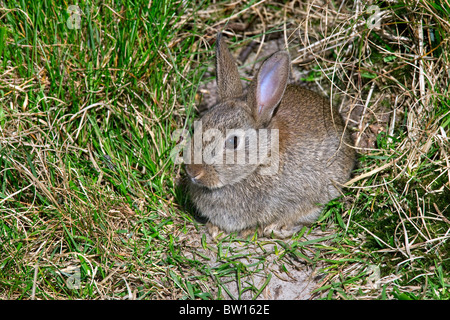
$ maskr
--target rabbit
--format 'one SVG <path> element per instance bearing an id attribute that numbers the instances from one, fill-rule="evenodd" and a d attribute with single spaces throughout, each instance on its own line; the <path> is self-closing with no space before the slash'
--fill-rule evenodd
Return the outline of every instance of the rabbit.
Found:
<path id="1" fill-rule="evenodd" d="M 349 179 L 355 163 L 355 154 L 349 134 L 345 131 L 344 122 L 338 111 L 331 106 L 329 101 L 312 91 L 288 83 L 290 72 L 290 57 L 286 51 L 278 51 L 264 61 L 244 93 L 236 63 L 219 31 L 216 39 L 216 67 L 218 102 L 201 117 L 201 126 L 194 127 L 194 136 L 189 145 L 192 161 L 192 150 L 209 151 L 210 155 L 185 164 L 188 181 L 188 192 L 192 202 L 201 215 L 207 218 L 207 229 L 214 238 L 221 232 L 230 233 L 235 231 L 245 236 L 257 231 L 259 235 L 268 237 L 287 238 L 299 231 L 304 225 L 309 226 L 317 220 L 325 204 L 341 194 L 341 186 Z M 211 161 L 212 157 L 219 155 L 224 159 L 231 155 L 231 159 L 245 149 L 245 163 L 229 161 Z M 259 153 L 249 161 L 250 153 L 259 148 L 270 155 L 264 158 Z M 209 131 L 213 138 L 204 136 L 195 142 L 196 136 Z M 242 135 L 242 131 L 253 133 L 257 140 L 251 140 L 250 136 Z M 266 139 L 258 134 L 268 132 Z"/>

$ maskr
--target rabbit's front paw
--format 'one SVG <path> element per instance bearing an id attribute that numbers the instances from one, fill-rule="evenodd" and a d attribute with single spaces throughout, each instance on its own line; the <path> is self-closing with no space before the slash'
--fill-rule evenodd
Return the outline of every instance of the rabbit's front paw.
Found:
<path id="1" fill-rule="evenodd" d="M 217 238 L 217 237 L 221 231 L 219 227 L 215 225 L 210 222 L 207 222 L 206 224 L 206 228 L 208 233 L 213 239 Z"/>
<path id="2" fill-rule="evenodd" d="M 256 233 L 258 237 L 263 235 L 262 229 L 259 227 L 257 228 L 249 228 L 242 230 L 239 232 L 239 236 L 245 239 L 246 239 L 249 237 L 253 238 L 255 236 L 255 232 Z"/>
<path id="3" fill-rule="evenodd" d="M 269 237 L 271 237 L 283 239 L 291 237 L 293 235 L 301 230 L 303 226 L 301 225 L 284 225 L 272 224 L 267 226 L 266 226 L 263 231 L 264 236 Z"/>

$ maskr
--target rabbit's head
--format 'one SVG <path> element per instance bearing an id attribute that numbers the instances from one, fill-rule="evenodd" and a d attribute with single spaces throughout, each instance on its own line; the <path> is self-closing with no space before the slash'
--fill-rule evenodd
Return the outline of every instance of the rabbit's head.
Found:
<path id="1" fill-rule="evenodd" d="M 262 65 L 249 86 L 246 95 L 244 93 L 236 63 L 228 49 L 220 32 L 216 42 L 216 66 L 218 101 L 194 126 L 194 134 L 190 144 L 191 149 L 190 163 L 185 166 L 192 183 L 213 189 L 236 183 L 244 179 L 249 175 L 265 166 L 270 166 L 270 157 L 278 157 L 278 130 L 270 130 L 272 117 L 283 96 L 288 80 L 290 64 L 289 55 L 285 52 L 278 52 L 269 57 Z"/>

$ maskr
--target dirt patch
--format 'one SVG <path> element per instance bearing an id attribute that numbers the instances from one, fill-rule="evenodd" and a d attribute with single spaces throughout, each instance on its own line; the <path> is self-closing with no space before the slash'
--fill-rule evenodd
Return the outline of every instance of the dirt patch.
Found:
<path id="1" fill-rule="evenodd" d="M 320 271 L 322 264 L 313 261 L 316 250 L 313 246 L 319 243 L 323 245 L 333 237 L 332 232 L 322 232 L 317 229 L 299 238 L 295 238 L 285 241 L 275 239 L 259 238 L 255 241 L 248 241 L 236 238 L 230 235 L 215 240 L 206 232 L 206 228 L 202 227 L 200 232 L 189 236 L 189 247 L 197 249 L 187 257 L 191 259 L 194 254 L 202 256 L 209 268 L 219 275 L 216 279 L 217 287 L 213 289 L 217 298 L 251 300 L 249 299 L 280 300 L 304 300 L 317 298 L 318 294 L 312 292 L 319 287 L 324 275 Z M 220 273 L 229 273 L 224 276 Z M 228 268 L 231 264 L 234 268 Z"/>

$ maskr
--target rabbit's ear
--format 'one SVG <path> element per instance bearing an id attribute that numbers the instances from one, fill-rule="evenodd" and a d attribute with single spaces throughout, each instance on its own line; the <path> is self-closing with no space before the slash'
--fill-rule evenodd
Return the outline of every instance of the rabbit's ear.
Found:
<path id="1" fill-rule="evenodd" d="M 236 63 L 227 46 L 221 33 L 219 32 L 217 36 L 216 43 L 216 64 L 217 82 L 219 101 L 222 101 L 240 96 L 243 94 L 243 90 L 242 85 L 238 71 Z"/>
<path id="2" fill-rule="evenodd" d="M 290 59 L 287 52 L 280 51 L 269 57 L 261 66 L 256 76 L 250 85 L 248 96 L 248 103 L 252 110 L 254 117 L 258 124 L 263 125 L 268 123 L 271 119 L 274 111 L 283 96 L 289 78 L 290 64 Z"/>

